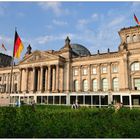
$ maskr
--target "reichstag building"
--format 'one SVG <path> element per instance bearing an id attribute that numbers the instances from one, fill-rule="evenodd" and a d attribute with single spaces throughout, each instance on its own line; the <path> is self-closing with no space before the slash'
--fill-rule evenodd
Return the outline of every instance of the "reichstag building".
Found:
<path id="1" fill-rule="evenodd" d="M 79 44 L 72 44 L 68 36 L 66 39 L 64 45 L 60 50 L 56 51 L 55 50 L 43 51 L 36 50 L 32 52 L 31 50 L 31 46 L 27 46 L 27 51 L 24 57 L 18 64 L 14 66 L 12 80 L 12 92 L 10 92 L 10 79 L 11 67 L 8 66 L 0 68 L 0 105 L 4 105 L 15 104 L 16 100 L 29 104 L 34 100 L 38 104 L 56 104 L 71 105 L 76 99 L 80 105 L 103 107 L 104 106 L 108 106 L 109 104 L 118 102 L 123 103 L 124 106 L 129 107 L 138 107 L 140 104 L 140 26 L 135 26 L 133 27 L 123 28 L 118 32 L 121 40 L 120 44 L 118 47 L 118 51 L 112 52 L 108 49 L 107 53 L 100 53 L 98 50 L 97 54 L 91 54 L 89 50 L 85 47 Z"/>

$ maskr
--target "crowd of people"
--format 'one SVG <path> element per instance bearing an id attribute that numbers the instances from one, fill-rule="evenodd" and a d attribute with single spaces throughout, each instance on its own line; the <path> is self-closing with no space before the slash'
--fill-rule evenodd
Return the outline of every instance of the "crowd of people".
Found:
<path id="1" fill-rule="evenodd" d="M 17 100 L 15 104 L 16 107 L 19 107 L 25 105 L 24 101 L 21 101 Z M 30 104 L 32 107 L 33 111 L 35 111 L 35 100 L 32 100 Z"/>
<path id="2" fill-rule="evenodd" d="M 108 108 L 114 108 L 116 112 L 117 111 L 119 110 L 123 107 L 123 103 L 118 102 L 114 103 L 112 102 L 109 106 L 108 104 Z M 72 109 L 76 109 L 80 108 L 80 105 L 77 99 L 76 101 L 74 101 L 71 107 Z"/>
<path id="3" fill-rule="evenodd" d="M 73 109 L 78 109 L 80 106 L 78 102 L 78 101 L 77 99 L 74 103 L 73 101 L 72 108 Z"/>

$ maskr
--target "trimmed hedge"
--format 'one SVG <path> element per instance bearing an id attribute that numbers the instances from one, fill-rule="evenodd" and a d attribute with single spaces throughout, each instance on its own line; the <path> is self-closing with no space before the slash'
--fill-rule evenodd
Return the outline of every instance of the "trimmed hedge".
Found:
<path id="1" fill-rule="evenodd" d="M 139 130 L 140 122 L 140 109 L 132 109 L 132 110 L 125 108 L 120 109 L 118 112 L 115 112 L 114 109 L 104 108 L 101 109 L 97 108 L 87 108 L 81 107 L 80 109 L 74 110 L 67 106 L 35 106 L 35 110 L 30 106 L 24 106 L 20 107 L 0 107 L 0 137 L 3 138 L 140 138 L 140 128 Z"/>

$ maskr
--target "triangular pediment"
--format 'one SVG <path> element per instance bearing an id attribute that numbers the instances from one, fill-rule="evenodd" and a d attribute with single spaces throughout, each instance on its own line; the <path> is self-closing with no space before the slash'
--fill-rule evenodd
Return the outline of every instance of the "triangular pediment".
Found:
<path id="1" fill-rule="evenodd" d="M 59 56 L 49 53 L 44 51 L 45 52 L 41 51 L 34 51 L 33 53 L 28 56 L 24 57 L 22 61 L 21 60 L 19 64 L 27 63 L 31 63 L 43 61 L 58 60 L 59 58 Z"/>

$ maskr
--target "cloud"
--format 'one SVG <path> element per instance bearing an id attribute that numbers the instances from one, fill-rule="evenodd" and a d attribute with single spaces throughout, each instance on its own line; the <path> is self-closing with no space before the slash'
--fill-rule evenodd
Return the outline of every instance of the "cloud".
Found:
<path id="1" fill-rule="evenodd" d="M 88 26 L 86 25 L 91 21 L 88 19 L 80 19 L 77 21 L 76 28 L 80 30 L 86 27 L 84 26 Z"/>
<path id="2" fill-rule="evenodd" d="M 45 28 L 48 30 L 52 30 L 53 29 L 53 25 L 45 25 Z"/>
<path id="3" fill-rule="evenodd" d="M 55 20 L 55 19 L 51 22 L 54 24 L 60 26 L 64 26 L 68 24 L 66 21 Z"/>
<path id="4" fill-rule="evenodd" d="M 48 42 L 53 40 L 53 36 L 49 36 L 45 35 L 47 36 L 42 36 L 35 39 L 38 44 L 46 44 Z"/>
<path id="5" fill-rule="evenodd" d="M 77 21 L 76 28 L 79 32 L 76 34 L 76 38 L 78 41 L 80 40 L 86 44 L 88 44 L 88 46 L 84 45 L 93 53 L 96 53 L 98 49 L 102 52 L 107 52 L 107 48 L 111 48 L 109 49 L 113 51 L 117 50 L 119 44 L 120 39 L 118 33 L 118 32 L 122 26 L 123 27 L 128 24 L 129 18 L 128 18 L 129 16 L 126 11 L 123 16 L 119 13 L 116 14 L 114 9 L 111 9 L 111 13 L 113 14 L 109 14 L 110 10 L 109 10 L 107 14 L 108 15 L 107 19 L 104 13 L 99 15 L 100 14 L 94 13 L 85 19 L 80 19 Z M 99 21 L 98 24 L 94 22 L 96 22 L 97 19 Z"/>
<path id="6" fill-rule="evenodd" d="M 6 12 L 6 5 L 4 3 L 0 3 L 0 16 L 4 16 Z"/>
<path id="7" fill-rule="evenodd" d="M 91 16 L 91 17 L 93 20 L 97 20 L 99 17 L 100 16 L 96 13 L 93 13 Z"/>
<path id="8" fill-rule="evenodd" d="M 25 13 L 19 12 L 18 11 L 17 16 L 22 18 L 23 17 L 25 16 Z"/>
<path id="9" fill-rule="evenodd" d="M 132 2 L 132 7 L 139 7 L 140 6 L 140 2 Z"/>
<path id="10" fill-rule="evenodd" d="M 140 7 L 139 9 L 140 5 L 140 2 L 132 2 L 131 7 L 130 9 L 132 13 L 136 12 L 140 12 Z"/>
<path id="11" fill-rule="evenodd" d="M 86 19 L 80 19 L 79 21 L 78 19 L 78 23 L 82 25 L 85 25 L 90 21 Z"/>
<path id="12" fill-rule="evenodd" d="M 84 19 L 79 19 L 77 22 L 76 28 L 78 29 L 82 29 L 86 27 L 87 25 L 88 27 L 88 23 L 89 24 L 96 21 L 99 17 L 100 16 L 96 13 L 93 13 L 90 17 L 85 19 L 83 18 Z"/>
<path id="13" fill-rule="evenodd" d="M 71 39 L 75 37 L 76 36 L 72 33 L 60 33 L 62 34 L 50 35 L 46 35 L 34 38 L 35 39 L 32 39 L 34 42 L 35 45 L 36 43 L 42 45 L 44 45 L 50 42 L 56 41 L 60 41 L 61 39 L 61 41 L 65 40 L 68 35 L 70 38 Z"/>
<path id="14" fill-rule="evenodd" d="M 116 26 L 119 25 L 125 21 L 125 17 L 124 16 L 120 16 L 120 17 L 115 18 L 107 25 L 110 27 Z"/>
<path id="15" fill-rule="evenodd" d="M 56 2 L 52 1 L 54 2 L 39 2 L 38 4 L 43 10 L 47 11 L 51 10 L 56 16 L 59 16 L 64 14 L 68 14 L 69 12 L 69 10 L 68 9 L 64 9 L 62 6 L 61 2 Z"/>

